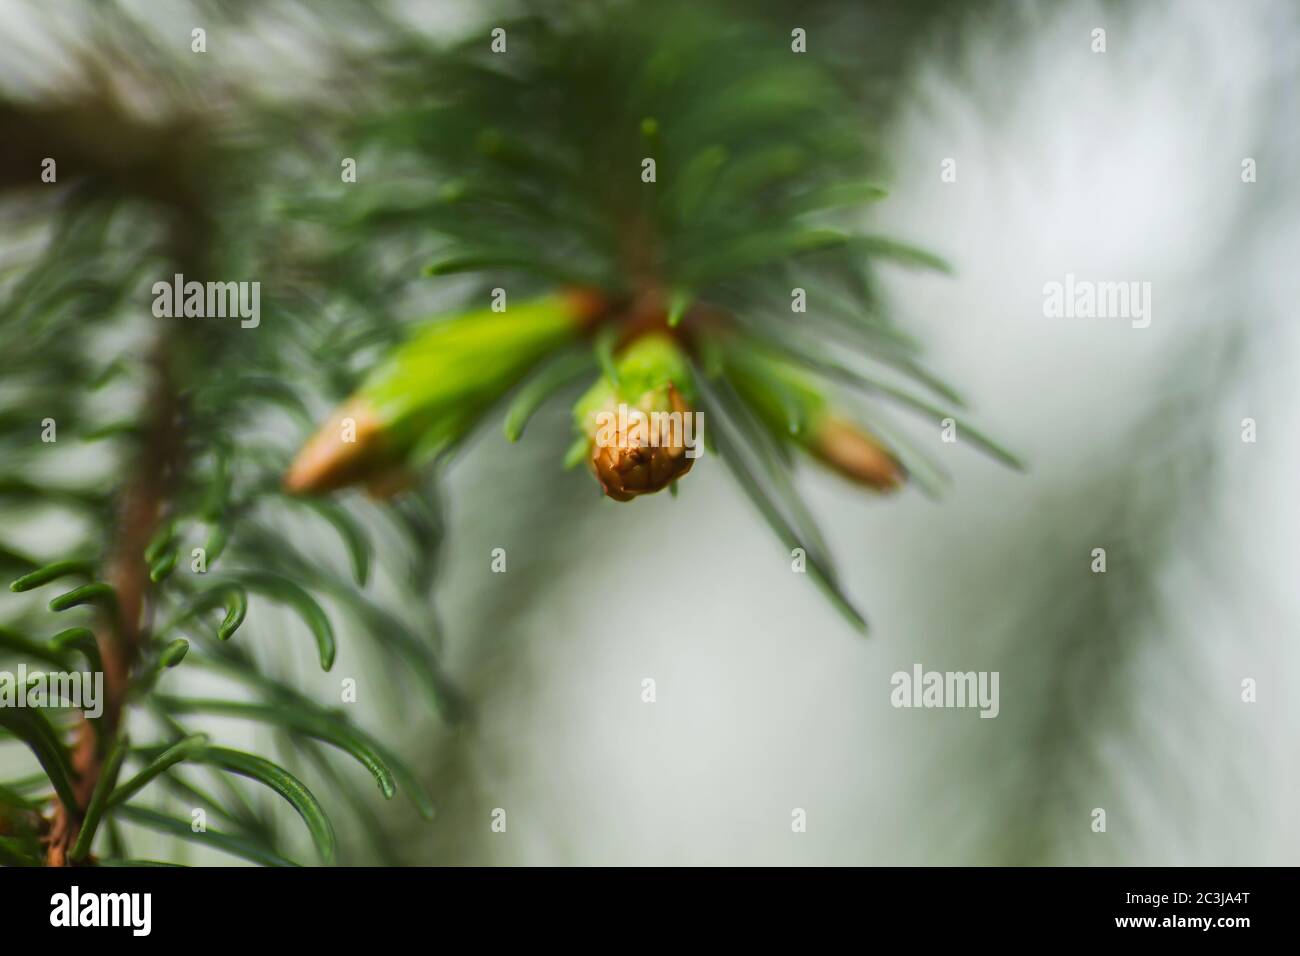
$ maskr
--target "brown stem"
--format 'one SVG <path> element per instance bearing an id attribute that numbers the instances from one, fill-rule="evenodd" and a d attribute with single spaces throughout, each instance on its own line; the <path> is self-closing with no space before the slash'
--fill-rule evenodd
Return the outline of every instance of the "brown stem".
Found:
<path id="1" fill-rule="evenodd" d="M 51 188 L 40 179 L 44 157 L 58 160 L 58 184 L 74 181 L 93 183 L 97 192 L 151 202 L 167 219 L 172 258 L 183 272 L 200 272 L 210 234 L 207 201 L 207 170 L 215 155 L 208 132 L 195 117 L 180 114 L 157 124 L 136 119 L 102 86 L 96 91 L 54 106 L 0 100 L 0 141 L 14 145 L 0 157 L 0 191 Z M 150 582 L 143 555 L 164 516 L 181 463 L 182 438 L 179 396 L 173 380 L 170 352 L 176 337 L 160 334 L 149 361 L 154 377 L 146 405 L 151 412 L 139 455 L 119 496 L 115 536 L 105 559 L 104 578 L 116 590 L 117 610 L 101 613 L 94 627 L 104 668 L 104 710 L 97 732 L 83 716 L 71 756 L 77 807 L 58 805 L 45 835 L 49 865 L 66 865 L 83 813 L 98 780 L 103 757 L 102 746 L 119 729 L 132 674 L 146 636 Z"/>
<path id="2" fill-rule="evenodd" d="M 75 814 L 59 803 L 48 836 L 47 865 L 60 866 L 68 864 L 68 853 L 79 832 L 83 812 L 98 780 L 104 755 L 100 745 L 118 731 L 130 686 L 131 676 L 147 634 L 147 610 L 151 583 L 143 555 L 164 518 L 181 462 L 181 417 L 177 393 L 171 382 L 164 337 L 157 340 L 151 362 L 155 377 L 147 404 L 153 411 L 132 475 L 120 493 L 114 545 L 105 562 L 104 578 L 116 590 L 116 611 L 101 614 L 95 629 L 104 671 L 104 709 L 97 732 L 83 715 L 71 759 L 77 775 L 74 788 L 78 804 Z"/>

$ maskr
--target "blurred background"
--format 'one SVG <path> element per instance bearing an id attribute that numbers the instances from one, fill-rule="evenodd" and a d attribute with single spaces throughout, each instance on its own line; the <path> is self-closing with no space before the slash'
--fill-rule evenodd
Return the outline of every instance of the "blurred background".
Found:
<path id="1" fill-rule="evenodd" d="M 373 796 L 367 827 L 335 820 L 353 861 L 416 864 L 1297 864 L 1300 834 L 1291 805 L 1300 779 L 1300 702 L 1291 691 L 1300 661 L 1296 411 L 1300 406 L 1300 185 L 1300 10 L 1291 2 L 739 4 L 722 10 L 808 31 L 808 49 L 855 83 L 862 115 L 889 165 L 891 196 L 868 212 L 873 228 L 926 245 L 955 264 L 954 277 L 889 271 L 885 290 L 897 321 L 926 344 L 932 367 L 967 395 L 980 422 L 1029 462 L 1022 475 L 928 435 L 956 481 L 938 503 L 912 490 L 877 499 L 812 468 L 799 479 L 872 631 L 856 635 L 801 575 L 718 463 L 705 455 L 675 498 L 657 494 L 626 506 L 603 500 L 587 474 L 556 474 L 557 450 L 539 427 L 511 446 L 493 422 L 444 475 L 426 549 L 436 575 L 427 599 L 397 596 L 382 573 L 370 585 L 412 622 L 438 622 L 441 669 L 465 712 L 455 720 L 428 712 L 340 626 L 340 665 L 323 676 L 269 607 L 262 654 L 321 699 L 335 694 L 340 675 L 359 679 L 359 723 L 405 753 L 439 807 L 434 822 Z M 400 2 L 363 13 L 341 5 L 166 3 L 32 3 L 0 1 L 0 151 L 43 156 L 12 116 L 107 85 L 141 123 L 189 113 L 208 119 L 235 159 L 191 181 L 195 190 L 230 190 L 247 158 L 273 156 L 274 184 L 213 204 L 232 249 L 272 243 L 297 204 L 338 182 L 328 109 L 343 101 L 374 108 L 365 59 L 392 32 L 439 41 L 492 27 L 480 4 Z M 1000 672 L 1000 714 L 892 708 L 890 675 L 919 663 L 927 670 Z M 1044 317 L 1043 286 L 1066 275 L 1152 283 L 1152 323 Z M 50 234 L 48 201 L 6 196 L 0 206 L 0 261 L 19 279 Z M 437 311 L 452 293 L 429 281 L 355 289 L 396 324 Z M 64 515 L 4 512 L 6 543 L 40 554 L 77 535 Z M 389 248 L 377 233 L 346 261 L 416 276 L 427 249 Z M 347 564 L 337 541 L 309 526 L 280 525 L 318 563 Z M 377 505 L 350 502 L 385 555 L 389 520 Z M 7 414 L 45 407 L 16 380 L 4 384 Z M 294 445 L 292 421 L 232 422 Z M 200 66 L 188 52 L 191 27 L 207 24 L 209 51 Z M 336 335 L 355 302 L 324 301 L 339 322 L 305 334 Z M 89 448 L 74 470 L 112 469 Z M 249 728 L 214 722 L 214 730 L 238 742 Z M 150 149 L 174 150 L 186 135 L 175 129 Z M 178 687 L 200 690 L 204 674 L 177 673 Z M 507 574 L 491 573 L 493 548 L 508 554 Z M 1107 573 L 1092 574 L 1093 548 L 1106 549 Z M 2 748 L 0 768 L 20 765 L 24 755 Z M 794 809 L 806 811 L 806 832 L 791 831 Z M 1106 810 L 1106 832 L 1093 832 L 1094 808 Z M 1257 441 L 1242 441 L 1244 418 L 1255 420 Z M 1242 182 L 1245 158 L 1256 160 L 1256 181 Z M 542 413 L 563 429 L 562 403 Z M 364 343 L 344 360 L 364 366 Z"/>

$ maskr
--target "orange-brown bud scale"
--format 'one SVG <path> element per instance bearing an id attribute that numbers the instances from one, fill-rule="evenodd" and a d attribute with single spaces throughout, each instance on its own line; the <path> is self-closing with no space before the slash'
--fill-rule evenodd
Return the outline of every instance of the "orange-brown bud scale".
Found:
<path id="1" fill-rule="evenodd" d="M 665 444 L 652 440 L 649 429 L 642 427 L 623 428 L 615 426 L 613 440 L 608 442 L 593 440 L 589 462 L 607 497 L 624 503 L 640 495 L 658 492 L 690 471 L 695 459 L 689 456 L 680 432 L 674 437 L 678 440 Z M 691 409 L 676 387 L 669 383 L 668 394 L 671 410 L 683 416 L 691 414 Z M 609 408 L 608 413 L 616 415 L 615 409 Z"/>
<path id="2" fill-rule="evenodd" d="M 284 488 L 293 494 L 322 493 L 335 490 L 369 478 L 372 464 L 383 455 L 383 427 L 375 411 L 364 398 L 354 398 L 337 409 L 330 418 L 312 437 L 301 450 L 284 478 Z"/>
<path id="3" fill-rule="evenodd" d="M 809 452 L 844 477 L 880 492 L 893 491 L 902 485 L 906 478 L 906 472 L 894 456 L 883 446 L 855 426 L 841 419 L 828 415 L 819 422 L 808 444 Z"/>

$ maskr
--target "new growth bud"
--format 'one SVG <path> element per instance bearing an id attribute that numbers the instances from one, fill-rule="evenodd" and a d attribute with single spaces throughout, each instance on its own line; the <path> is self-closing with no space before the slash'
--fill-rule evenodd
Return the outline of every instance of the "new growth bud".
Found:
<path id="1" fill-rule="evenodd" d="M 387 495 L 407 485 L 413 468 L 455 447 L 467 436 L 484 412 L 552 351 L 579 336 L 600 314 L 605 305 L 598 295 L 583 291 L 567 291 L 510 307 L 505 313 L 487 309 L 431 323 L 395 351 L 371 373 L 361 387 L 306 444 L 285 476 L 285 488 L 294 493 L 320 493 L 355 484 L 366 484 L 374 494 Z"/>
<path id="2" fill-rule="evenodd" d="M 339 407 L 330 418 L 304 445 L 284 478 L 285 490 L 297 494 L 327 492 L 359 482 L 369 480 L 374 464 L 384 459 L 383 430 L 376 412 L 363 398 L 356 397 Z"/>
<path id="3" fill-rule="evenodd" d="M 869 434 L 848 421 L 826 414 L 817 423 L 808 438 L 807 447 L 811 454 L 843 476 L 857 483 L 881 492 L 892 491 L 902 485 L 906 476 L 901 466 L 889 451 Z"/>
<path id="4" fill-rule="evenodd" d="M 825 395 L 796 367 L 773 353 L 733 342 L 725 358 L 729 376 L 744 400 L 779 441 L 792 441 L 821 462 L 849 480 L 879 492 L 892 491 L 902 485 L 907 473 L 890 450 L 866 430 L 833 412 Z"/>
<path id="5" fill-rule="evenodd" d="M 687 397 L 694 395 L 689 366 L 673 338 L 657 332 L 637 339 L 621 353 L 616 363 L 617 383 L 604 376 L 575 405 L 575 425 L 588 440 L 588 463 L 607 496 L 620 502 L 664 489 L 691 469 L 699 452 L 702 435 L 698 413 L 693 410 Z"/>

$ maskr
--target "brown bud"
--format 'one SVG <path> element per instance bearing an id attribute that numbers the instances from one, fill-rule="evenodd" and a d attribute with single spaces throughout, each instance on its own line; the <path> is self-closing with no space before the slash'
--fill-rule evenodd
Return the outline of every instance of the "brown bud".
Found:
<path id="1" fill-rule="evenodd" d="M 892 491 L 901 485 L 907 476 L 904 469 L 886 448 L 862 430 L 850 423 L 832 416 L 826 416 L 819 424 L 809 443 L 809 450 L 819 459 L 845 477 L 855 482 L 882 492 Z"/>
<path id="2" fill-rule="evenodd" d="M 378 472 L 377 466 L 382 460 L 382 426 L 373 408 L 364 399 L 355 399 L 338 408 L 328 421 L 303 447 L 284 479 L 284 489 L 295 494 L 315 494 L 334 490 L 359 481 L 373 480 Z"/>
<path id="3" fill-rule="evenodd" d="M 613 432 L 613 439 L 603 442 L 593 439 L 590 464 L 606 495 L 618 501 L 629 501 L 639 495 L 657 492 L 687 473 L 693 465 L 695 459 L 686 455 L 687 450 L 681 433 L 653 436 L 646 420 L 628 418 L 629 422 L 619 421 Z M 689 406 L 672 384 L 667 387 L 671 410 L 684 416 L 692 413 Z M 663 444 L 665 436 L 671 440 Z"/>

